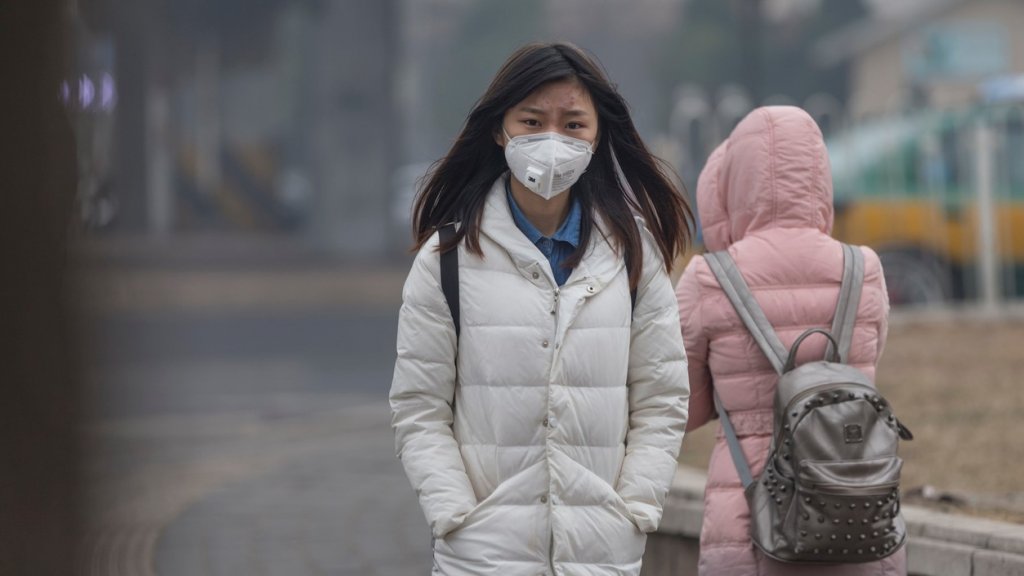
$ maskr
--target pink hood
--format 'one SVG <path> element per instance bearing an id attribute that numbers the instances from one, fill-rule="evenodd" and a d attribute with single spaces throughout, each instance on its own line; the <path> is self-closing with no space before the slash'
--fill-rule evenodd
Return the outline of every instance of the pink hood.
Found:
<path id="1" fill-rule="evenodd" d="M 746 116 L 735 128 L 728 139 L 713 152 L 700 176 L 697 188 L 697 203 L 702 225 L 705 245 L 709 251 L 722 250 L 751 233 L 771 228 L 812 228 L 829 235 L 833 224 L 833 193 L 829 161 L 823 137 L 814 120 L 802 109 L 789 106 L 770 106 L 756 109 Z"/>

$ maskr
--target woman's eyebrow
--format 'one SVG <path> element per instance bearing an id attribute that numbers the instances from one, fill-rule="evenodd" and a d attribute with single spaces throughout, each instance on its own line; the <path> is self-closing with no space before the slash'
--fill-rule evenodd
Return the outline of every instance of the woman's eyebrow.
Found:
<path id="1" fill-rule="evenodd" d="M 575 117 L 581 117 L 590 115 L 588 111 L 578 108 L 574 108 L 563 111 L 560 111 L 562 116 Z M 542 116 L 548 115 L 548 111 L 541 108 L 530 106 L 525 106 L 518 109 L 521 112 L 529 113 Z"/>

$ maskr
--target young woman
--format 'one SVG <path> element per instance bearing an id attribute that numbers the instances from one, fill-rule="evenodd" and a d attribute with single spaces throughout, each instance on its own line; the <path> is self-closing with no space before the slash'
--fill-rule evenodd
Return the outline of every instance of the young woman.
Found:
<path id="1" fill-rule="evenodd" d="M 795 107 L 767 107 L 754 110 L 736 126 L 729 138 L 713 152 L 698 180 L 697 198 L 706 250 L 713 252 L 727 249 L 781 341 L 788 348 L 800 334 L 810 327 L 831 327 L 842 277 L 844 257 L 840 243 L 829 236 L 833 225 L 832 185 L 828 157 L 821 131 L 807 112 Z M 773 403 L 777 374 L 739 318 L 702 256 L 691 259 L 676 287 L 687 351 L 692 389 L 687 430 L 693 430 L 709 422 L 715 415 L 711 384 L 716 388 L 755 476 L 763 471 L 772 433 Z M 719 433 L 710 461 L 701 538 L 699 574 L 711 576 L 858 575 L 896 576 L 906 573 L 904 549 L 879 561 L 841 565 L 800 565 L 775 561 L 756 550 L 750 538 L 750 511 L 724 436 Z M 865 264 L 864 279 L 848 362 L 872 376 L 885 343 L 889 307 L 880 260 L 869 248 L 861 247 Z M 825 338 L 812 338 L 800 347 L 798 363 L 825 357 Z"/>
<path id="2" fill-rule="evenodd" d="M 398 453 L 434 535 L 434 573 L 448 575 L 638 575 L 647 534 L 657 528 L 685 426 L 688 390 L 685 354 L 678 327 L 678 312 L 666 268 L 687 244 L 692 217 L 687 203 L 640 140 L 625 103 L 591 57 L 572 45 L 559 43 L 525 45 L 507 60 L 470 114 L 452 149 L 436 166 L 415 202 L 414 229 L 418 252 L 405 286 L 398 330 L 398 355 L 390 397 Z M 441 286 L 440 258 L 447 250 L 457 250 L 461 333 L 457 332 Z M 441 243 L 437 229 L 458 222 L 455 238 Z"/>

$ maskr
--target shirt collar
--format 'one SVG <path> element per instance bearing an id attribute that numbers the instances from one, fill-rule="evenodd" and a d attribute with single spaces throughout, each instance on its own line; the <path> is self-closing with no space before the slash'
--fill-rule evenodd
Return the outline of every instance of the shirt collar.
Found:
<path id="1" fill-rule="evenodd" d="M 569 213 L 557 231 L 552 235 L 551 239 L 568 243 L 575 248 L 579 247 L 580 237 L 581 215 L 581 208 L 577 198 L 571 198 Z M 507 199 L 515 223 L 531 242 L 535 244 L 545 237 L 528 219 L 521 210 L 511 193 L 510 189 L 506 188 Z"/>

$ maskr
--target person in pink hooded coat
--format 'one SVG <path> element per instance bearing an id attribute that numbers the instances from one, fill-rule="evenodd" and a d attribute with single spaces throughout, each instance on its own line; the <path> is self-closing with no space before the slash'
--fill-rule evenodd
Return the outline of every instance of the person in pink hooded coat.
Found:
<path id="1" fill-rule="evenodd" d="M 829 162 L 822 134 L 812 118 L 798 107 L 775 106 L 755 109 L 737 125 L 728 139 L 713 152 L 698 180 L 697 203 L 707 251 L 728 250 L 784 345 L 789 347 L 799 334 L 812 327 L 830 328 L 839 292 L 843 265 L 842 245 L 829 236 L 833 225 L 833 194 Z M 736 430 L 753 474 L 762 472 L 770 442 L 777 375 L 740 320 L 702 256 L 696 256 L 685 269 L 676 289 L 689 368 L 691 391 L 687 431 L 696 429 L 717 417 L 713 404 L 712 385 L 716 388 Z M 738 476 L 720 427 L 709 464 L 698 574 L 711 576 L 806 575 L 906 575 L 905 549 L 874 562 L 828 566 L 784 563 L 768 558 L 753 546 L 749 533 L 750 513 Z M 865 259 L 865 276 L 849 361 L 873 378 L 886 339 L 889 305 L 880 262 L 874 251 L 861 246 Z M 799 350 L 798 363 L 821 359 L 825 353 L 825 338 L 811 338 Z"/>

